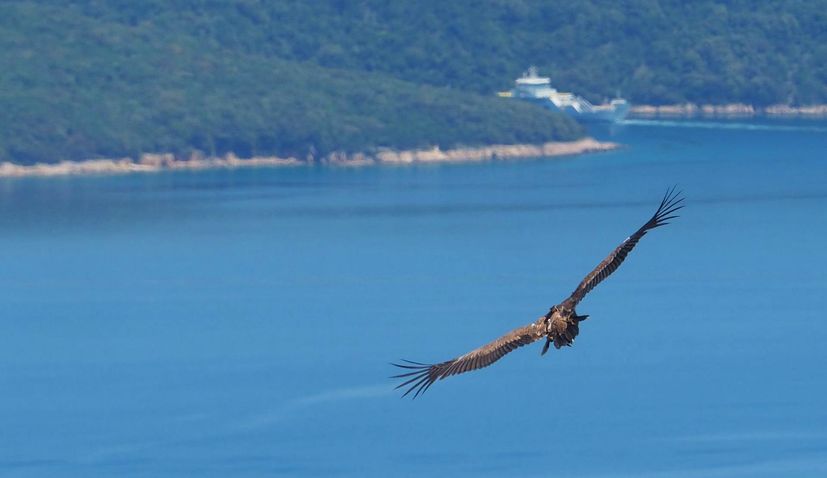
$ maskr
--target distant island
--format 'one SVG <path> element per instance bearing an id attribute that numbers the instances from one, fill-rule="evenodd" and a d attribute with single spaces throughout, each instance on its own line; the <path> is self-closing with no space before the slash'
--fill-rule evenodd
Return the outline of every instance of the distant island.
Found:
<path id="1" fill-rule="evenodd" d="M 807 105 L 827 105 L 827 0 L 800 2 L 734 2 L 707 0 L 680 2 L 633 0 L 628 2 L 512 0 L 475 4 L 426 0 L 415 2 L 301 0 L 196 2 L 189 0 L 144 0 L 140 2 L 9 0 L 0 3 L 0 161 L 24 166 L 99 158 L 139 158 L 146 153 L 167 152 L 177 157 L 321 157 L 385 149 L 401 151 L 547 143 L 583 139 L 587 131 L 568 117 L 495 96 L 532 64 L 548 75 L 561 91 L 574 91 L 596 105 L 619 94 L 633 105 L 652 105 L 651 114 L 704 113 L 707 104 L 715 114 L 726 105 L 748 105 L 755 112 L 809 115 Z"/>

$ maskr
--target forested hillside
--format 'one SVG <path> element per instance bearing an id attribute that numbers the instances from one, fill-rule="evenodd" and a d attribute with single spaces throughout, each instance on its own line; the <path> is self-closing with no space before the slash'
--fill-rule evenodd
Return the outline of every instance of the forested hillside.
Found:
<path id="1" fill-rule="evenodd" d="M 593 99 L 614 95 L 617 89 L 637 103 L 703 102 L 745 102 L 750 104 L 827 102 L 827 0 L 727 1 L 634 0 L 621 2 L 606 0 L 553 1 L 547 0 L 501 0 L 488 2 L 425 0 L 395 3 L 382 0 L 229 0 L 144 0 L 129 6 L 112 6 L 122 2 L 80 0 L 72 2 L 88 17 L 134 26 L 157 27 L 212 45 L 256 55 L 311 62 L 328 67 L 384 73 L 418 83 L 468 89 L 486 94 L 509 87 L 512 79 L 530 64 L 536 65 L 564 89 L 575 89 Z M 66 0 L 47 0 L 55 5 L 65 5 Z"/>
<path id="2" fill-rule="evenodd" d="M 172 152 L 183 155 L 197 149 L 207 154 L 235 153 L 243 157 L 268 154 L 292 155 L 323 154 L 333 151 L 363 151 L 378 147 L 406 148 L 439 145 L 539 142 L 556 139 L 573 139 L 582 135 L 582 129 L 571 120 L 527 105 L 485 95 L 402 81 L 385 74 L 334 68 L 237 49 L 198 36 L 198 24 L 189 22 L 171 6 L 158 6 L 158 16 L 150 15 L 152 4 L 140 12 L 156 20 L 124 22 L 78 7 L 62 7 L 60 2 L 10 2 L 0 8 L 0 159 L 24 163 L 95 157 L 135 156 L 143 152 Z M 223 7 L 209 11 L 216 21 L 223 17 Z M 181 23 L 164 22 L 168 16 Z"/>
<path id="3" fill-rule="evenodd" d="M 382 147 L 528 142 L 579 137 L 583 130 L 566 119 L 527 105 L 492 97 L 532 63 L 551 76 L 555 85 L 598 101 L 619 92 L 636 103 L 725 102 L 807 104 L 827 101 L 827 0 L 760 2 L 742 0 L 681 2 L 676 0 L 580 1 L 501 0 L 486 2 L 424 0 L 413 2 L 322 0 L 143 0 L 135 3 L 92 0 L 10 0 L 0 3 L 0 160 L 33 161 L 133 154 L 150 151 L 262 154 L 322 154 L 335 150 L 356 151 Z"/>

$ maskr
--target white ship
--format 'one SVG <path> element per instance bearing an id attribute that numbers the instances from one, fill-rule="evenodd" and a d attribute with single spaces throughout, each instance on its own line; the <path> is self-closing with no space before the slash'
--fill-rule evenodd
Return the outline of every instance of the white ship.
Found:
<path id="1" fill-rule="evenodd" d="M 523 76 L 515 81 L 516 85 L 513 90 L 499 93 L 501 97 L 517 98 L 539 104 L 553 111 L 561 112 L 570 116 L 579 121 L 588 122 L 617 122 L 625 118 L 628 113 L 630 105 L 625 99 L 619 98 L 614 99 L 607 103 L 599 105 L 594 105 L 585 99 L 572 93 L 560 92 L 550 86 L 550 78 L 538 76 L 536 68 L 532 66 Z"/>

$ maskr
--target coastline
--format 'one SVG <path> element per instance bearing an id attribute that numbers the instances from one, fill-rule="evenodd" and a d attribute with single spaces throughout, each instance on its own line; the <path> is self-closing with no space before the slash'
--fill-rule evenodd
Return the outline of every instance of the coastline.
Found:
<path id="1" fill-rule="evenodd" d="M 304 163 L 294 158 L 260 157 L 241 159 L 231 154 L 221 157 L 180 159 L 171 154 L 144 154 L 137 160 L 127 157 L 115 159 L 94 159 L 74 161 L 65 160 L 55 163 L 38 163 L 31 165 L 25 165 L 9 162 L 0 163 L 0 177 L 13 177 L 85 175 L 144 173 L 177 170 L 194 170 L 249 167 L 284 166 L 300 165 Z"/>
<path id="2" fill-rule="evenodd" d="M 701 105 L 690 103 L 684 104 L 662 105 L 635 105 L 631 107 L 629 116 L 636 118 L 650 118 L 654 117 L 671 118 L 681 118 L 700 117 L 723 118 L 763 117 L 778 118 L 803 118 L 814 119 L 827 118 L 827 104 L 822 104 L 799 106 L 792 106 L 779 104 L 761 107 L 740 103 L 735 103 L 718 105 L 706 104 Z"/>
<path id="3" fill-rule="evenodd" d="M 304 160 L 293 157 L 282 158 L 274 156 L 246 158 L 242 159 L 231 153 L 220 157 L 206 157 L 199 155 L 182 158 L 169 153 L 161 154 L 143 154 L 139 158 L 95 159 L 26 165 L 9 162 L 0 163 L 0 178 L 19 177 L 41 177 L 83 175 L 102 175 L 189 170 L 226 169 L 270 167 L 292 167 L 313 165 L 317 163 L 349 167 L 389 164 L 433 163 L 444 162 L 472 162 L 553 156 L 567 156 L 611 150 L 620 147 L 618 143 L 602 142 L 588 137 L 579 140 L 567 142 L 549 142 L 542 144 L 493 145 L 477 147 L 455 148 L 442 150 L 437 147 L 427 149 L 405 150 L 381 150 L 373 154 L 359 153 L 352 154 L 334 153 L 322 158 L 308 158 Z"/>

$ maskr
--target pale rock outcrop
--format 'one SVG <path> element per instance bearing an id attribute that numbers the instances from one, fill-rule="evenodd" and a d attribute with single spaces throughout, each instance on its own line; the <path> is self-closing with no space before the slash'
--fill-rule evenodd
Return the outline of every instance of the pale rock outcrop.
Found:
<path id="1" fill-rule="evenodd" d="M 79 161 L 63 161 L 52 164 L 21 165 L 8 162 L 0 163 L 0 177 L 43 176 L 86 174 L 119 174 L 135 172 L 151 172 L 175 170 L 196 170 L 226 168 L 273 167 L 311 165 L 316 162 L 316 158 L 310 157 L 304 161 L 292 157 L 284 158 L 272 156 L 264 157 L 240 158 L 231 153 L 218 157 L 207 157 L 196 153 L 187 158 L 179 158 L 170 153 L 144 153 L 136 161 L 130 158 L 108 159 L 94 159 Z M 382 163 L 393 164 L 475 161 L 568 155 L 610 150 L 619 147 L 616 143 L 600 142 L 590 137 L 576 141 L 566 142 L 553 142 L 537 145 L 496 145 L 443 150 L 436 148 L 401 151 L 384 150 L 372 155 L 361 153 L 333 153 L 321 159 L 324 164 L 353 167 Z"/>

